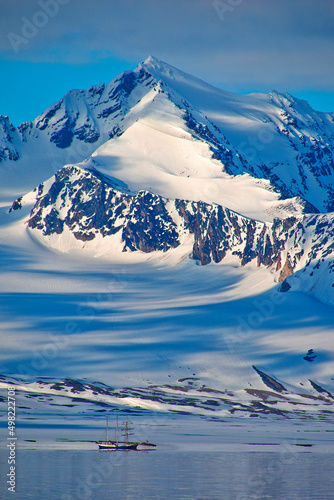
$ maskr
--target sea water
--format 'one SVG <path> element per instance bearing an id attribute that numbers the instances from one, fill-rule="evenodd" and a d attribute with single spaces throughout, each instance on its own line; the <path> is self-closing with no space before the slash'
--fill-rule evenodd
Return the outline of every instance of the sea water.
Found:
<path id="1" fill-rule="evenodd" d="M 307 450 L 288 456 L 276 451 L 227 452 L 175 451 L 160 450 L 148 451 L 99 451 L 94 449 L 72 450 L 22 449 L 18 451 L 17 466 L 16 493 L 8 492 L 4 479 L 6 467 L 7 451 L 3 448 L 0 453 L 1 463 L 1 479 L 0 494 L 2 499 L 29 500 L 72 500 L 76 499 L 155 500 L 175 499 L 180 500 L 248 500 L 253 499 L 270 500 L 307 500 L 316 499 L 329 500 L 334 498 L 334 453 L 315 453 Z"/>
<path id="2" fill-rule="evenodd" d="M 38 417 L 18 421 L 15 450 L 15 493 L 8 491 L 9 454 L 7 422 L 0 422 L 0 499 L 27 500 L 115 500 L 303 500 L 334 500 L 334 426 L 331 420 L 248 418 L 210 419 L 187 415 L 145 415 L 133 413 L 130 416 L 134 423 L 136 440 L 148 440 L 156 444 L 156 448 L 146 451 L 126 450 L 99 450 L 96 441 L 106 439 L 105 416 L 83 417 L 74 414 L 69 420 L 45 416 L 43 421 Z M 109 419 L 109 437 L 114 438 L 113 420 Z"/>

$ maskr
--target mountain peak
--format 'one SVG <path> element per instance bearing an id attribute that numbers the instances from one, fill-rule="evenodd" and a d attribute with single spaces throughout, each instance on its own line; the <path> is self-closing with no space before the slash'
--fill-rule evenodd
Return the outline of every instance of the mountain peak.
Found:
<path id="1" fill-rule="evenodd" d="M 149 65 L 158 66 L 156 65 L 166 64 L 161 60 L 152 55 L 149 55 L 145 61 L 142 64 L 146 66 Z"/>
<path id="2" fill-rule="evenodd" d="M 150 55 L 144 62 L 139 65 L 139 68 L 144 68 L 154 76 L 157 77 L 170 77 L 175 78 L 176 74 L 182 73 L 181 71 L 165 62 L 159 59 L 154 56 Z"/>
<path id="3" fill-rule="evenodd" d="M 208 83 L 167 63 L 159 59 L 154 56 L 150 55 L 143 63 L 138 66 L 138 70 L 143 69 L 152 75 L 157 81 L 161 81 L 170 86 L 178 93 L 184 97 L 190 96 L 194 97 L 194 92 L 199 93 L 198 98 L 204 92 L 224 94 L 230 94 L 214 87 Z"/>
<path id="4" fill-rule="evenodd" d="M 204 201 L 225 203 L 228 195 L 228 207 L 247 215 L 251 206 L 251 215 L 260 219 L 271 219 L 276 213 L 277 195 L 283 200 L 298 197 L 313 205 L 312 212 L 317 210 L 330 211 L 334 210 L 333 167 L 334 124 L 332 116 L 317 113 L 305 102 L 274 90 L 269 94 L 240 95 L 224 91 L 176 68 L 151 54 L 136 70 L 124 72 L 107 84 L 91 87 L 87 90 L 72 90 L 33 121 L 15 129 L 5 117 L 0 118 L 0 162 L 12 161 L 21 158 L 19 167 L 25 175 L 24 188 L 19 188 L 17 179 L 8 180 L 5 168 L 0 173 L 1 195 L 7 185 L 13 183 L 19 194 L 32 188 L 65 164 L 77 163 L 90 158 L 99 147 L 114 139 L 110 146 L 110 167 L 106 168 L 106 173 L 120 165 L 124 166 L 124 177 L 130 170 L 125 158 L 129 158 L 129 147 L 126 141 L 131 135 L 133 160 L 136 165 L 134 176 L 140 162 L 144 166 L 151 162 L 161 188 L 161 167 L 166 174 L 163 184 L 173 191 L 163 191 L 169 197 L 193 197 L 194 186 L 190 187 L 202 170 L 205 179 L 209 170 L 217 182 L 227 187 L 231 180 L 225 182 L 227 176 L 239 176 L 247 174 L 253 179 L 262 179 L 264 199 L 256 193 L 254 204 L 250 202 L 250 191 L 255 193 L 252 180 L 241 207 L 238 199 L 220 187 L 218 195 L 207 197 L 201 186 L 195 197 Z M 190 177 L 189 194 L 174 191 L 175 174 L 182 179 L 178 185 Z M 138 189 L 152 187 L 150 172 L 148 186 L 137 185 Z M 238 177 L 244 189 L 246 177 Z M 25 165 L 38 165 L 31 172 Z M 268 185 L 273 191 L 268 200 Z M 115 148 L 119 148 L 120 154 L 115 156 Z M 279 204 L 285 214 L 285 204 Z M 160 162 L 160 170 L 154 167 Z M 224 200 L 220 197 L 226 192 Z"/>

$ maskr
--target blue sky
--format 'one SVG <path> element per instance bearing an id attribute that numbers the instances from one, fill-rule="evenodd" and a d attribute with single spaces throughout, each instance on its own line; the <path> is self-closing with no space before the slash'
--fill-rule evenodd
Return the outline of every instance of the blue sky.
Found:
<path id="1" fill-rule="evenodd" d="M 315 109 L 334 112 L 334 29 L 334 2 L 330 0 L 202 0 L 99 0 L 8 0 L 0 0 L 0 114 L 8 115 L 15 126 L 25 120 L 31 120 L 72 88 L 86 88 L 91 85 L 109 81 L 122 71 L 134 68 L 151 54 L 179 68 L 227 90 L 244 93 L 257 91 L 268 92 L 273 89 L 307 99 Z"/>

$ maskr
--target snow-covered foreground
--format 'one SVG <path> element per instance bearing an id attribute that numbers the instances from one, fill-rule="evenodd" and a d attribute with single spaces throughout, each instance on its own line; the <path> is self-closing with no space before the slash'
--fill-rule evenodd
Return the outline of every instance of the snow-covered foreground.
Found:
<path id="1" fill-rule="evenodd" d="M 169 410 L 219 416 L 275 413 L 325 417 L 332 414 L 334 384 L 332 371 L 334 352 L 333 309 L 298 291 L 278 292 L 269 269 L 252 266 L 239 267 L 228 263 L 198 267 L 193 259 L 179 257 L 176 252 L 124 253 L 104 260 L 77 253 L 64 254 L 53 252 L 33 240 L 20 220 L 15 224 L 1 227 L 1 249 L 0 300 L 2 388 L 14 381 L 25 394 L 48 394 L 61 399 L 60 405 L 84 398 L 91 404 L 121 405 L 130 408 L 140 407 L 164 412 Z M 68 378 L 86 384 L 77 391 Z M 101 391 L 102 384 L 107 384 L 106 392 Z"/>

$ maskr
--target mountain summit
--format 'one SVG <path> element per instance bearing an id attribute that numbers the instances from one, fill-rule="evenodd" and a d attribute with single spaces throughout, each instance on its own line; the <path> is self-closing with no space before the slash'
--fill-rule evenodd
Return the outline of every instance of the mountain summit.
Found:
<path id="1" fill-rule="evenodd" d="M 107 85 L 93 86 L 86 90 L 72 90 L 32 122 L 26 122 L 15 128 L 6 117 L 0 120 L 0 176 L 1 194 L 8 201 L 26 192 L 67 164 L 101 161 L 101 169 L 107 174 L 127 182 L 133 190 L 150 189 L 166 197 L 185 197 L 195 201 L 216 202 L 249 216 L 265 220 L 291 213 L 332 211 L 334 206 L 334 158 L 334 114 L 316 112 L 304 101 L 280 93 L 240 95 L 220 90 L 151 56 L 135 70 L 124 72 Z"/>
<path id="2" fill-rule="evenodd" d="M 314 215 L 332 210 L 334 191 L 334 122 L 332 114 L 315 112 L 306 102 L 275 92 L 242 96 L 222 91 L 151 56 L 134 71 L 126 71 L 107 85 L 91 87 L 85 91 L 72 90 L 32 122 L 13 127 L 8 118 L 1 118 L 2 136 L 1 162 L 2 188 L 7 195 L 25 187 L 25 192 L 39 184 L 38 188 L 17 200 L 12 207 L 12 212 L 26 205 L 31 208 L 26 227 L 43 243 L 63 251 L 84 248 L 98 253 L 177 251 L 179 258 L 189 255 L 202 264 L 231 260 L 241 266 L 251 263 L 271 268 L 276 282 L 284 281 L 284 291 L 291 286 L 290 275 L 302 276 L 305 288 L 321 298 L 324 290 L 332 289 L 330 275 L 333 271 L 333 214 Z"/>

